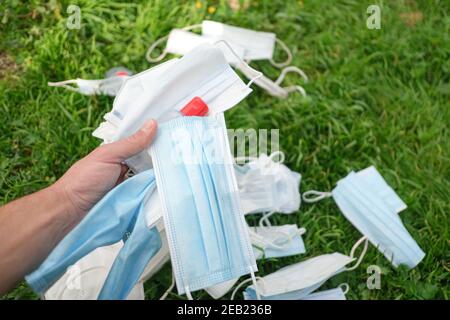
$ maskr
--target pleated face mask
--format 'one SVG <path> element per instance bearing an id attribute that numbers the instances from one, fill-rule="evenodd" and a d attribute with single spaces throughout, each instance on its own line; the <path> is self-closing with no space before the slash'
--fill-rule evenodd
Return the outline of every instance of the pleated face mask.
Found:
<path id="1" fill-rule="evenodd" d="M 105 79 L 93 80 L 78 79 L 74 79 L 57 82 L 48 82 L 48 85 L 52 87 L 62 87 L 68 90 L 77 92 L 86 95 L 96 95 L 100 94 L 112 96 L 116 96 L 125 80 L 129 78 L 132 74 L 132 72 L 125 68 L 121 67 L 117 67 L 112 69 L 107 72 Z"/>
<path id="2" fill-rule="evenodd" d="M 400 265 L 405 265 L 409 268 L 414 268 L 423 258 L 425 254 L 417 244 L 403 224 L 398 213 L 406 208 L 405 204 L 385 181 L 375 168 L 371 166 L 357 173 L 352 172 L 346 177 L 340 180 L 334 190 L 330 193 L 326 192 L 308 191 L 303 194 L 304 202 L 315 202 L 321 199 L 332 196 L 344 216 L 396 267 Z"/>
<path id="3" fill-rule="evenodd" d="M 245 274 L 253 274 L 257 269 L 243 213 L 240 203 L 223 115 L 219 117 L 182 117 L 160 125 L 156 138 L 151 147 L 151 152 L 159 193 L 163 207 L 164 219 L 174 275 L 179 294 L 186 293 L 190 299 L 190 292 L 204 288 L 233 279 Z"/>
<path id="4" fill-rule="evenodd" d="M 349 289 L 349 288 L 348 284 L 344 283 L 335 288 L 327 290 L 319 291 L 314 292 L 305 296 L 301 296 L 297 299 L 293 296 L 291 296 L 292 300 L 346 300 L 346 296 L 345 296 Z M 244 291 L 243 294 L 245 300 L 252 300 L 252 297 Z"/>
<path id="5" fill-rule="evenodd" d="M 262 154 L 257 158 L 252 158 L 250 162 L 242 166 L 236 165 L 235 167 L 237 180 L 243 209 L 245 214 L 268 212 L 279 212 L 288 214 L 297 211 L 300 206 L 300 186 L 301 176 L 299 173 L 292 171 L 283 164 L 284 154 L 280 152 L 275 152 L 269 156 Z M 244 159 L 236 158 L 237 163 Z M 282 157 L 275 161 L 278 156 Z"/>
<path id="6" fill-rule="evenodd" d="M 66 272 L 67 268 L 98 248 L 116 243 L 123 239 L 124 244 L 115 259 L 100 291 L 97 299 L 124 299 L 128 297 L 151 259 L 159 250 L 161 246 L 161 240 L 156 225 L 148 229 L 147 225 L 145 208 L 144 204 L 155 188 L 155 178 L 152 169 L 127 179 L 109 192 L 95 205 L 77 226 L 64 237 L 36 270 L 26 276 L 27 283 L 38 293 L 44 292 Z"/>
<path id="7" fill-rule="evenodd" d="M 186 30 L 192 29 L 192 27 L 188 27 L 183 29 L 173 29 L 168 36 L 157 40 L 149 49 L 147 52 L 147 60 L 150 62 L 156 62 L 160 61 L 165 57 L 167 53 L 182 55 L 184 55 L 188 53 L 198 46 L 206 43 L 213 44 L 219 41 L 216 39 L 208 38 Z M 245 58 L 244 55 L 245 49 L 237 44 L 229 42 L 229 46 L 234 50 L 234 55 L 224 44 L 219 44 L 219 47 L 228 63 L 235 65 Z M 165 48 L 160 56 L 156 58 L 151 57 L 152 52 L 161 42 L 167 40 L 167 43 Z"/>
<path id="8" fill-rule="evenodd" d="M 159 39 L 152 44 L 147 52 L 146 57 L 149 62 L 157 62 L 162 60 L 167 53 L 181 54 L 185 54 L 201 43 L 213 43 L 222 40 L 227 42 L 236 52 L 242 59 L 247 61 L 254 60 L 269 60 L 275 67 L 283 67 L 289 64 L 292 58 L 291 52 L 281 40 L 277 39 L 274 33 L 256 31 L 248 29 L 232 26 L 217 22 L 205 20 L 202 24 L 189 26 L 181 29 L 175 29 L 167 36 Z M 276 42 L 280 45 L 287 55 L 287 60 L 281 63 L 273 61 L 273 56 Z M 162 43 L 167 39 L 167 44 L 161 55 L 157 57 L 152 57 L 153 50 Z M 187 31 L 197 29 L 201 29 L 201 36 Z M 228 62 L 232 63 L 235 58 L 230 56 L 231 60 Z"/>
<path id="9" fill-rule="evenodd" d="M 248 299 L 253 300 L 257 298 L 257 292 L 263 300 L 297 300 L 306 296 L 318 288 L 330 278 L 335 275 L 346 270 L 345 266 L 354 260 L 350 257 L 339 253 L 332 254 L 327 254 L 315 257 L 302 262 L 287 266 L 273 273 L 263 277 L 256 281 L 259 288 L 255 289 L 254 285 L 249 286 L 245 291 Z"/>
<path id="10" fill-rule="evenodd" d="M 102 247 L 96 249 L 78 261 L 73 265 L 69 267 L 64 275 L 45 292 L 44 297 L 47 300 L 96 300 L 107 276 L 115 259 L 123 246 L 121 241 L 113 245 Z M 144 300 L 145 298 L 143 287 L 143 282 L 138 282 L 127 296 L 127 300 Z"/>
<path id="11" fill-rule="evenodd" d="M 139 129 L 145 120 L 151 118 L 155 119 L 160 123 L 182 116 L 181 110 L 195 97 L 201 98 L 208 107 L 208 115 L 214 115 L 225 111 L 236 105 L 251 92 L 250 86 L 252 81 L 247 84 L 243 82 L 226 61 L 222 52 L 216 45 L 203 44 L 179 59 L 174 59 L 129 78 L 124 84 L 114 101 L 113 110 L 105 116 L 105 121 L 92 135 L 102 138 L 106 142 L 111 142 L 129 136 Z M 127 164 L 135 171 L 139 172 L 152 167 L 148 156 L 145 152 L 127 160 Z M 256 78 L 262 75 L 255 70 Z"/>
<path id="12" fill-rule="evenodd" d="M 296 225 L 283 225 L 281 226 L 249 227 L 249 232 L 255 255 L 257 259 L 266 258 L 276 258 L 290 256 L 305 253 L 305 247 L 301 236 L 305 233 L 305 228 L 300 228 Z"/>
<path id="13" fill-rule="evenodd" d="M 257 281 L 246 289 L 244 295 L 244 299 L 281 300 L 299 300 L 313 292 L 321 286 L 330 278 L 344 271 L 351 271 L 355 269 L 359 266 L 367 251 L 368 243 L 366 239 L 362 238 L 356 242 L 352 248 L 349 256 L 337 252 L 330 254 L 325 254 L 294 264 L 290 265 L 263 277 L 257 277 Z M 353 266 L 346 266 L 356 259 L 355 254 L 357 248 L 364 243 L 362 251 Z M 250 281 L 249 279 L 243 281 L 234 289 L 231 299 L 234 299 L 235 294 L 242 286 Z"/>

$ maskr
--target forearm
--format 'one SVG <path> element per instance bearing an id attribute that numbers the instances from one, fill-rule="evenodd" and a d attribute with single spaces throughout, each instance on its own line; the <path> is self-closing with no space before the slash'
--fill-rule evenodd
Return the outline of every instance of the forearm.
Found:
<path id="1" fill-rule="evenodd" d="M 14 201 L 0 208 L 0 294 L 4 293 L 18 283 L 27 274 L 34 270 L 46 257 L 57 244 L 79 221 L 79 216 L 74 211 L 71 203 L 65 197 L 63 192 L 54 185 L 40 191 Z"/>

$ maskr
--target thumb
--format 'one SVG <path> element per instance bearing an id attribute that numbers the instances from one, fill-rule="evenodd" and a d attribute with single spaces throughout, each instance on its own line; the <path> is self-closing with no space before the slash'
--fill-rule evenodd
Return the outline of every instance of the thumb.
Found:
<path id="1" fill-rule="evenodd" d="M 132 135 L 128 137 L 106 145 L 104 145 L 103 155 L 107 157 L 110 161 L 117 162 L 122 162 L 131 157 L 139 153 L 143 150 L 150 145 L 155 135 L 157 128 L 157 122 L 152 119 L 146 121 L 143 125 L 137 132 Z"/>

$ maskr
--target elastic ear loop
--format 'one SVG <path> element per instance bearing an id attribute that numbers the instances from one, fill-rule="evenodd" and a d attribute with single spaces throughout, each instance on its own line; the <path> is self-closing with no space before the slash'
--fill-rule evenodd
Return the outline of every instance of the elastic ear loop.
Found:
<path id="1" fill-rule="evenodd" d="M 236 294 L 239 289 L 245 284 L 250 282 L 254 282 L 253 283 L 255 287 L 255 290 L 257 298 L 257 300 L 261 300 L 261 299 L 258 288 L 256 284 L 256 280 L 258 280 L 264 283 L 264 279 L 261 277 L 256 277 L 253 272 L 253 269 L 251 272 L 251 278 L 244 280 L 233 290 L 230 300 L 234 300 Z"/>
<path id="2" fill-rule="evenodd" d="M 364 246 L 362 251 L 357 261 L 354 266 L 346 268 L 346 271 L 350 271 L 354 270 L 359 266 L 363 259 L 367 251 L 368 247 L 368 240 L 366 236 L 364 236 L 360 238 L 353 246 L 350 253 L 350 258 L 354 258 L 356 249 L 364 242 Z"/>
<path id="3" fill-rule="evenodd" d="M 282 240 L 284 240 L 281 245 L 277 244 L 275 240 L 274 242 L 265 240 L 265 241 L 270 247 L 281 250 L 286 248 L 292 241 L 294 237 L 298 235 L 301 236 L 306 232 L 306 228 L 298 228 L 297 232 L 296 233 L 292 235 L 284 232 L 278 231 L 277 231 L 273 233 L 281 235 L 284 239 Z M 276 212 L 272 211 L 267 214 L 263 215 L 263 216 L 259 221 L 259 227 L 263 229 L 272 226 L 269 219 L 268 218 Z M 266 225 L 263 224 L 265 221 Z"/>
<path id="4" fill-rule="evenodd" d="M 194 300 L 192 296 L 188 286 L 185 286 L 185 293 L 189 301 L 190 300 Z"/>
<path id="5" fill-rule="evenodd" d="M 48 82 L 48 86 L 55 87 L 62 87 L 71 91 L 78 92 L 79 90 L 79 88 L 72 86 L 68 85 L 71 84 L 77 84 L 77 80 L 75 79 L 70 79 L 72 80 L 68 80 L 57 82 Z"/>
<path id="6" fill-rule="evenodd" d="M 340 287 L 343 292 L 345 296 L 349 291 L 350 288 L 348 283 L 340 283 L 342 284 L 338 285 L 339 289 Z"/>
<path id="7" fill-rule="evenodd" d="M 169 34 L 156 40 L 148 49 L 146 53 L 146 60 L 151 63 L 153 63 L 158 62 L 165 58 L 167 54 L 167 49 L 165 48 L 159 56 L 155 58 L 152 58 L 151 55 L 152 51 L 163 42 L 169 38 L 170 32 Z M 193 25 L 182 28 L 180 29 L 187 31 L 195 29 L 201 27 L 201 24 L 195 24 L 197 25 Z"/>
<path id="8" fill-rule="evenodd" d="M 294 66 L 288 66 L 282 70 L 280 75 L 275 82 L 275 84 L 280 86 L 281 82 L 285 79 L 285 76 L 289 73 L 293 72 L 298 74 L 302 77 L 305 82 L 308 82 L 308 78 L 304 71 Z M 284 91 L 285 90 L 289 93 L 297 90 L 298 91 L 304 96 L 306 96 L 306 92 L 302 86 L 298 85 L 293 85 L 295 86 L 291 86 L 283 87 Z"/>
<path id="9" fill-rule="evenodd" d="M 285 43 L 281 40 L 277 38 L 276 37 L 276 41 L 282 48 L 286 53 L 287 55 L 287 59 L 283 62 L 277 62 L 272 59 L 274 58 L 269 59 L 270 63 L 275 67 L 280 68 L 282 68 L 290 64 L 292 60 L 292 54 L 290 50 Z"/>
<path id="10" fill-rule="evenodd" d="M 226 40 L 220 40 L 215 42 L 212 44 L 217 45 L 219 43 L 224 43 L 225 45 L 235 57 L 239 62 L 242 65 L 249 70 L 255 73 L 256 75 L 248 82 L 246 86 L 249 87 L 253 84 L 254 81 L 263 76 L 263 73 L 249 66 L 245 61 L 240 58 Z"/>
<path id="11" fill-rule="evenodd" d="M 303 193 L 302 196 L 303 201 L 307 203 L 314 203 L 326 198 L 332 197 L 332 193 L 330 192 L 323 192 L 314 190 L 310 190 Z"/>
<path id="12" fill-rule="evenodd" d="M 159 300 L 165 300 L 170 292 L 172 291 L 175 285 L 175 278 L 173 272 L 172 274 L 172 281 L 170 286 L 169 287 L 160 298 Z"/>

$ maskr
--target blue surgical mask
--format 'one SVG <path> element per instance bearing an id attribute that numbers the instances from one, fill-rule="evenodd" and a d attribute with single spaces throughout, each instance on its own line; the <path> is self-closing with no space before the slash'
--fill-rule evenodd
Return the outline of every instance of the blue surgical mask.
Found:
<path id="1" fill-rule="evenodd" d="M 349 288 L 348 284 L 344 283 L 335 288 L 327 290 L 319 291 L 314 292 L 300 299 L 301 300 L 346 300 L 346 293 L 348 292 Z"/>
<path id="2" fill-rule="evenodd" d="M 256 271 L 257 269 L 239 197 L 223 115 L 217 118 L 209 117 L 182 117 L 160 125 L 156 138 L 151 147 L 151 152 L 158 189 L 163 208 L 163 215 L 170 252 L 173 270 L 179 294 L 186 293 L 190 299 L 190 292 L 212 286 Z"/>
<path id="3" fill-rule="evenodd" d="M 405 265 L 409 268 L 414 268 L 423 258 L 425 254 L 417 244 L 403 224 L 398 214 L 402 210 L 407 207 L 390 186 L 386 182 L 374 167 L 370 167 L 357 173 L 352 172 L 344 178 L 338 181 L 337 185 L 331 193 L 324 192 L 310 191 L 303 193 L 303 200 L 306 202 L 314 202 L 324 198 L 332 196 L 345 217 L 396 267 L 399 265 Z M 316 198 L 308 197 L 315 194 Z"/>
<path id="4" fill-rule="evenodd" d="M 112 190 L 95 205 L 86 216 L 54 249 L 39 267 L 30 274 L 26 276 L 26 280 L 36 293 L 42 293 L 46 290 L 65 273 L 66 269 L 97 248 L 115 243 L 123 239 L 125 243 L 116 259 L 102 292 L 99 297 L 105 299 L 125 299 L 134 285 L 148 262 L 149 258 L 157 252 L 161 245 L 159 234 L 156 228 L 146 229 L 144 205 L 144 200 L 155 188 L 155 182 L 153 170 L 149 170 L 128 179 Z M 117 260 L 137 261 L 136 265 L 132 266 L 127 262 Z M 116 282 L 121 272 L 125 279 Z M 145 250 L 143 258 L 139 255 Z M 135 272 L 133 276 L 128 275 Z"/>

